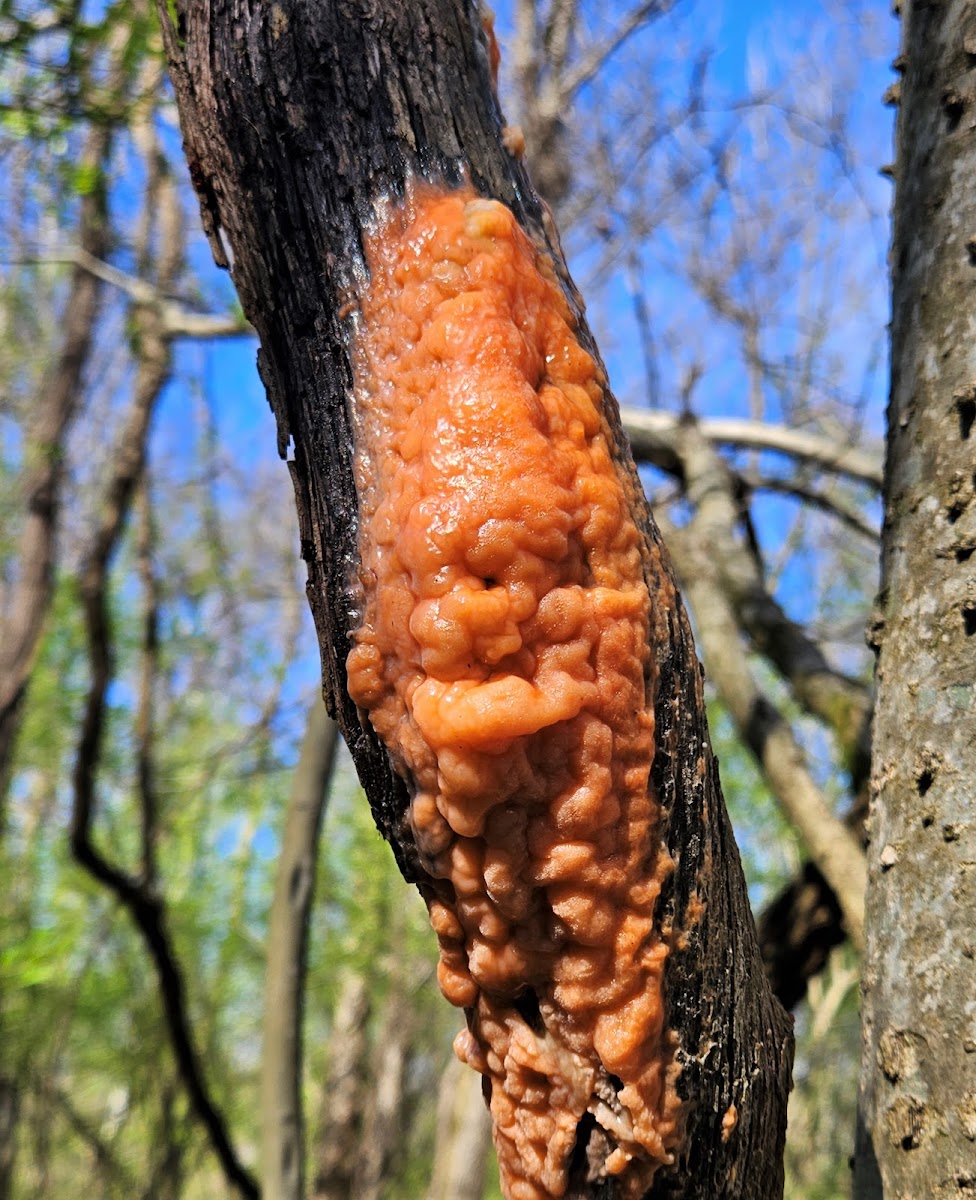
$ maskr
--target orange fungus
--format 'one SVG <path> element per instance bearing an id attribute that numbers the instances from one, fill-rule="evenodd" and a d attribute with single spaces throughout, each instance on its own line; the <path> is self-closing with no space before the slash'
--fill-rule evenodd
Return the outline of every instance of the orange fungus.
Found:
<path id="1" fill-rule="evenodd" d="M 408 818 L 429 882 L 424 889 L 440 948 L 439 983 L 449 1002 L 467 1009 L 468 1027 L 456 1041 L 456 1053 L 486 1077 L 503 1186 L 509 1200 L 544 1200 L 565 1195 L 579 1128 L 590 1133 L 583 1173 L 619 1177 L 619 1195 L 641 1196 L 658 1166 L 670 1162 L 680 1131 L 672 1042 L 666 1030 L 661 982 L 668 948 L 653 920 L 656 898 L 672 864 L 661 844 L 660 811 L 647 783 L 654 750 L 654 666 L 649 645 L 650 600 L 642 572 L 642 536 L 632 515 L 630 477 L 611 454 L 601 369 L 577 339 L 574 317 L 552 271 L 506 207 L 464 191 L 418 193 L 379 224 L 364 244 L 371 281 L 361 297 L 354 396 L 363 614 L 347 664 L 349 691 L 389 750 L 412 795 Z"/>

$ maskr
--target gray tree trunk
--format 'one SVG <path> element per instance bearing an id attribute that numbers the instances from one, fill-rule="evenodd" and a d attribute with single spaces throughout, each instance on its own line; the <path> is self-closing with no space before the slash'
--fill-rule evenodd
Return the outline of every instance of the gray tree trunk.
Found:
<path id="1" fill-rule="evenodd" d="M 330 1044 L 330 1063 L 322 1115 L 322 1132 L 317 1151 L 317 1167 L 313 1191 L 314 1200 L 353 1200 L 353 1177 L 357 1167 L 365 1097 L 365 1079 L 368 1067 L 367 1024 L 370 1010 L 368 982 L 364 976 L 347 970 L 342 979 Z"/>
<path id="2" fill-rule="evenodd" d="M 263 1200 L 305 1200 L 305 1148 L 302 1098 L 302 1037 L 310 912 L 314 894 L 320 832 L 338 741 L 338 732 L 319 697 L 310 709 L 287 809 L 269 923 L 262 1064 L 261 1099 Z"/>
<path id="3" fill-rule="evenodd" d="M 483 1099 L 481 1077 L 452 1057 L 441 1077 L 438 1098 L 433 1178 L 426 1200 L 481 1200 L 484 1193 L 488 1153 L 491 1145 L 491 1122 Z"/>
<path id="4" fill-rule="evenodd" d="M 858 1200 L 972 1197 L 976 1183 L 976 734 L 976 217 L 976 0 L 932 4 L 909 0 L 902 5 L 903 39 L 892 264 L 892 374 L 889 411 L 881 590 L 870 637 L 878 652 L 878 698 L 874 722 L 867 920 L 869 932 L 864 974 L 864 1037 L 856 1179 Z"/>

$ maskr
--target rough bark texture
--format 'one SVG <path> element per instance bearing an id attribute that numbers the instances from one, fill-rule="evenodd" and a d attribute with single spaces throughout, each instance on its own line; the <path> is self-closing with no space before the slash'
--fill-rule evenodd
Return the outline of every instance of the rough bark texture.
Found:
<path id="1" fill-rule="evenodd" d="M 916 1 L 903 4 L 903 77 L 897 135 L 896 197 L 892 255 L 892 377 L 889 410 L 881 591 L 870 637 L 878 652 L 878 697 L 874 723 L 867 916 L 870 933 L 864 970 L 864 1042 L 856 1191 L 861 1200 L 971 1197 L 976 1186 L 976 1024 L 973 1011 L 976 941 L 976 825 L 973 821 L 976 744 L 976 306 L 974 302 L 976 209 L 976 1 L 958 0 L 936 5 Z"/>
<path id="2" fill-rule="evenodd" d="M 389 0 L 290 0 L 245 6 L 232 0 L 177 4 L 179 28 L 172 27 L 167 0 L 159 2 L 191 171 L 216 261 L 229 266 L 247 314 L 261 338 L 260 367 L 278 423 L 280 452 L 290 451 L 310 598 L 320 640 L 326 698 L 350 747 L 375 815 L 408 880 L 423 878 L 403 815 L 409 798 L 378 740 L 361 722 L 346 694 L 344 665 L 358 608 L 350 586 L 357 557 L 357 511 L 351 464 L 353 437 L 346 400 L 352 377 L 346 308 L 363 276 L 360 232 L 380 198 L 403 196 L 406 179 L 420 175 L 450 185 L 468 177 L 477 190 L 508 205 L 537 244 L 551 254 L 570 297 L 581 308 L 560 256 L 556 234 L 520 164 L 504 148 L 479 11 L 464 0 L 421 0 L 407 7 Z M 677 864 L 659 908 L 674 937 L 665 984 L 671 1025 L 680 1035 L 681 1092 L 688 1102 L 687 1136 L 673 1168 L 658 1173 L 649 1197 L 772 1199 L 782 1194 L 782 1152 L 791 1050 L 790 1026 L 764 981 L 742 876 L 708 742 L 700 673 L 685 613 L 675 594 L 665 552 L 662 573 L 646 579 L 655 605 L 651 632 L 660 671 L 652 784 L 667 813 L 667 844 Z M 612 396 L 607 407 L 621 461 L 630 461 Z M 613 1180 L 588 1186 L 586 1200 L 614 1200 Z M 652 540 L 659 536 L 648 513 L 634 513 Z M 584 321 L 580 336 L 593 348 Z"/>

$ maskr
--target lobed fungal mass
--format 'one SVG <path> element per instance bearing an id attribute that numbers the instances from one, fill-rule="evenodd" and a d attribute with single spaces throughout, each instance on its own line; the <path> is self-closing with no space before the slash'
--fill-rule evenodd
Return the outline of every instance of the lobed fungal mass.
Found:
<path id="1" fill-rule="evenodd" d="M 423 889 L 440 948 L 439 983 L 448 1001 L 465 1009 L 468 1023 L 454 1049 L 486 1079 L 504 1191 L 509 1200 L 544 1200 L 565 1195 L 572 1169 L 583 1177 L 618 1176 L 620 1196 L 642 1196 L 657 1167 L 670 1161 L 681 1123 L 671 1042 L 665 1028 L 661 981 L 668 947 L 654 921 L 655 902 L 672 863 L 661 846 L 659 808 L 647 784 L 654 750 L 654 668 L 649 646 L 650 602 L 642 571 L 642 536 L 632 516 L 633 484 L 611 455 L 601 370 L 576 338 L 574 318 L 550 267 L 503 205 L 464 191 L 417 193 L 365 240 L 370 282 L 361 298 L 354 398 L 364 614 L 347 661 L 348 690 L 383 740 L 410 789 L 409 824 L 429 880 Z"/>

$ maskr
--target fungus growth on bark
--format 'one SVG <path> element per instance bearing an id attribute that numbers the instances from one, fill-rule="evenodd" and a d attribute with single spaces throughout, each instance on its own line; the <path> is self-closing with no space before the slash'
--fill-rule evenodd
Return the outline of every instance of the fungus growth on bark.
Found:
<path id="1" fill-rule="evenodd" d="M 354 347 L 356 456 L 363 617 L 347 662 L 349 694 L 366 713 L 411 791 L 408 819 L 428 880 L 422 887 L 440 946 L 439 982 L 447 999 L 466 1010 L 468 1028 L 457 1038 L 456 1052 L 487 1080 L 503 1186 L 510 1200 L 544 1200 L 565 1194 L 571 1166 L 590 1179 L 616 1175 L 619 1196 L 641 1197 L 658 1167 L 669 1162 L 681 1131 L 673 1040 L 666 1029 L 662 982 L 669 940 L 655 922 L 655 902 L 673 864 L 663 844 L 660 809 L 649 789 L 657 677 L 650 645 L 650 601 L 642 567 L 648 548 L 635 522 L 635 483 L 611 455 L 601 369 L 577 339 L 574 317 L 550 266 L 502 203 L 480 199 L 468 188 L 441 193 L 425 186 L 388 210 L 363 240 L 371 279 L 361 294 Z"/>

